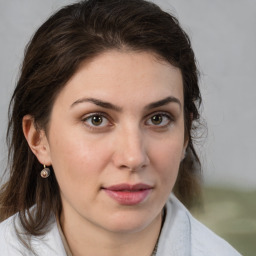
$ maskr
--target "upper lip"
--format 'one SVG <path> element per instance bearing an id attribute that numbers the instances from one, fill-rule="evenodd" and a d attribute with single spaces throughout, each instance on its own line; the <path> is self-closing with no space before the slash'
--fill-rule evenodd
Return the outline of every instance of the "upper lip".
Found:
<path id="1" fill-rule="evenodd" d="M 131 185 L 133 184 L 131 184 L 121 183 L 123 184 L 118 184 L 103 188 L 105 189 L 113 191 L 137 191 L 141 190 L 152 189 L 152 186 L 146 184 L 140 183 Z"/>

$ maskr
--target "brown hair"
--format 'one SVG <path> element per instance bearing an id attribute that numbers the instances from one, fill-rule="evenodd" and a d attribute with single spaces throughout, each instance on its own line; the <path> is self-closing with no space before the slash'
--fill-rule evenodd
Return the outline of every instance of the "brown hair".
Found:
<path id="1" fill-rule="evenodd" d="M 42 234 L 52 212 L 59 214 L 61 210 L 61 202 L 58 184 L 53 171 L 48 179 L 41 179 L 40 174 L 42 166 L 30 149 L 22 132 L 22 118 L 29 113 L 32 117 L 38 129 L 44 129 L 47 133 L 47 125 L 49 121 L 52 107 L 59 92 L 76 71 L 81 63 L 92 58 L 109 49 L 128 49 L 136 51 L 147 51 L 151 52 L 180 69 L 182 73 L 184 90 L 185 135 L 189 142 L 186 156 L 181 164 L 178 178 L 173 192 L 188 206 L 199 196 L 200 188 L 199 181 L 200 163 L 193 145 L 193 133 L 200 116 L 198 110 L 201 100 L 198 84 L 198 72 L 193 51 L 188 36 L 181 28 L 177 20 L 171 15 L 163 11 L 153 3 L 141 0 L 88 0 L 64 7 L 46 21 L 37 31 L 27 46 L 19 80 L 12 97 L 9 109 L 9 123 L 7 135 L 7 140 L 9 148 L 9 163 L 10 175 L 9 179 L 1 189 L 0 194 L 0 221 L 18 212 L 22 224 L 29 234 L 37 235 Z M 36 203 L 37 211 L 32 217 L 29 210 Z"/>

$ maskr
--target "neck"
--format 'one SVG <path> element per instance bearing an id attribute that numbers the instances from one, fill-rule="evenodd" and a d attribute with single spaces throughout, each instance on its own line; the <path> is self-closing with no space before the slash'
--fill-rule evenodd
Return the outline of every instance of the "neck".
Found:
<path id="1" fill-rule="evenodd" d="M 134 255 L 151 256 L 158 239 L 161 228 L 162 218 L 160 213 L 148 226 L 135 231 L 127 233 L 125 232 L 112 232 L 108 230 L 105 230 L 91 223 L 78 221 L 73 218 L 69 218 L 62 213 L 60 220 L 63 232 L 73 256 L 83 256 L 87 255 L 102 256 L 102 255 L 109 256 L 127 256 Z"/>

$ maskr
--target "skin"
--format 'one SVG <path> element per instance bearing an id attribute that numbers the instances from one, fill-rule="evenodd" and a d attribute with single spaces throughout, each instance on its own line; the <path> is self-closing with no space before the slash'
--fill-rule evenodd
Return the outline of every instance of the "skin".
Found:
<path id="1" fill-rule="evenodd" d="M 144 52 L 122 51 L 112 50 L 99 55 L 91 61 L 83 64 L 65 86 L 57 97 L 53 107 L 47 135 L 42 131 L 38 132 L 33 125 L 33 118 L 29 115 L 24 117 L 23 122 L 24 133 L 32 150 L 42 164 L 52 165 L 60 187 L 63 210 L 60 217 L 61 225 L 73 255 L 151 255 L 160 231 L 162 210 L 174 186 L 187 143 L 184 138 L 183 91 L 182 77 L 180 70 L 169 64 L 156 58 L 152 53 Z M 133 184 L 142 183 L 152 186 L 149 195 L 140 203 L 132 206 L 122 205 L 108 195 L 103 188 L 121 183 Z M 115 106 L 109 109 L 109 105 L 99 106 L 98 101 L 110 103 Z M 152 105 L 156 102 L 160 102 L 158 106 Z M 91 120 L 93 114 L 96 121 Z"/>

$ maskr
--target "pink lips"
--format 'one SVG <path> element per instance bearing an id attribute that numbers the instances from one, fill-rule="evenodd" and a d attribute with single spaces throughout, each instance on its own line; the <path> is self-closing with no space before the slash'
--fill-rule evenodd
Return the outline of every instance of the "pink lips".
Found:
<path id="1" fill-rule="evenodd" d="M 150 186 L 146 184 L 139 183 L 139 184 L 132 185 L 128 184 L 119 184 L 104 188 L 104 191 L 113 199 L 119 203 L 123 205 L 135 205 L 140 203 L 144 201 L 152 190 L 152 186 Z"/>

